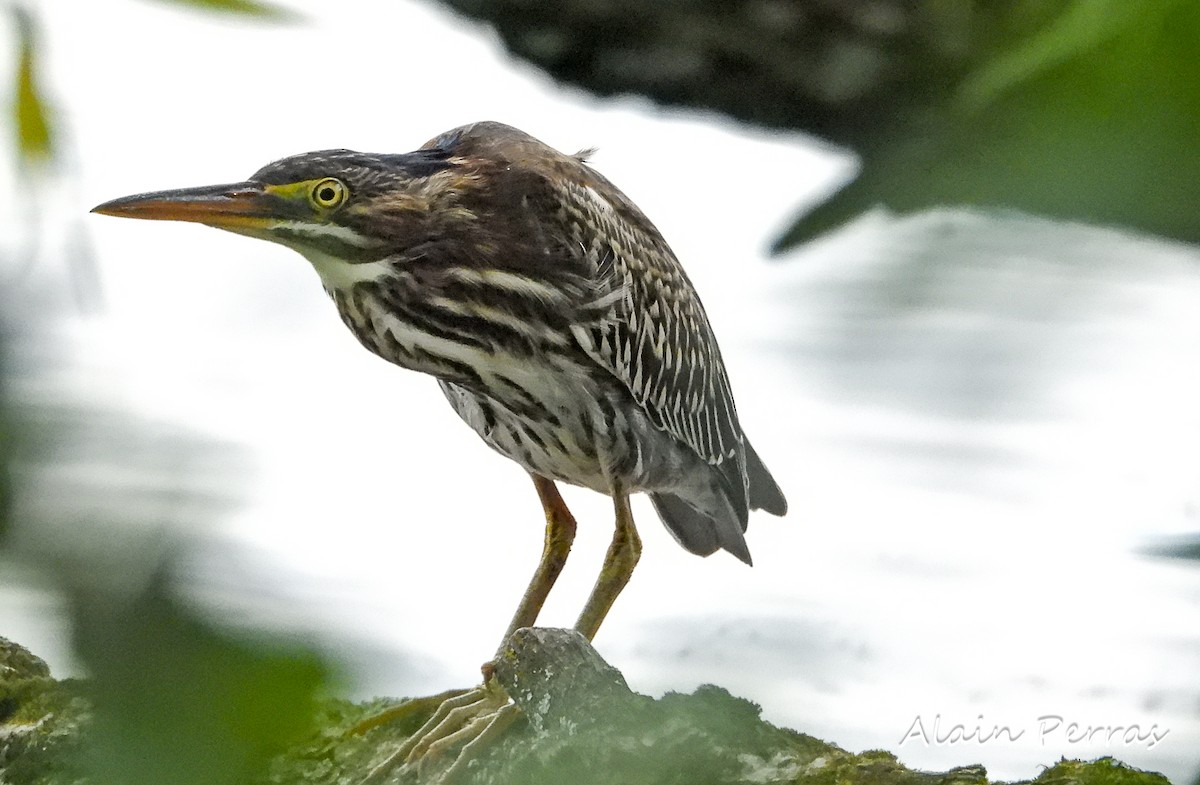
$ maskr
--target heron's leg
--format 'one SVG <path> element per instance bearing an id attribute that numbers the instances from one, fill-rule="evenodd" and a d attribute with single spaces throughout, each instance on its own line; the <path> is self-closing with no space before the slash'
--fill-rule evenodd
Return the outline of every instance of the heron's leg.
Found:
<path id="1" fill-rule="evenodd" d="M 616 516 L 615 532 L 595 586 L 574 628 L 591 641 L 595 635 L 616 598 L 628 582 L 641 554 L 641 541 L 634 524 L 627 494 L 619 489 L 613 493 Z"/>
<path id="2" fill-rule="evenodd" d="M 504 635 L 497 653 L 498 657 L 516 629 L 533 626 L 550 591 L 562 570 L 573 543 L 576 532 L 576 521 L 567 507 L 553 481 L 538 475 L 530 474 L 545 512 L 546 524 L 542 556 L 536 570 Z"/>
<path id="3" fill-rule="evenodd" d="M 380 783 L 400 763 L 417 766 L 437 760 L 456 748 L 462 748 L 439 780 L 448 783 L 456 778 L 482 750 L 522 714 L 493 676 L 493 664 L 488 662 L 484 667 L 484 683 L 474 689 L 457 690 L 434 697 L 431 702 L 438 707 L 424 725 L 367 776 L 364 785 Z M 552 480 L 530 473 L 546 516 L 546 537 L 538 565 L 496 653 L 498 658 L 514 632 L 523 627 L 532 627 L 563 566 L 575 540 L 575 520 Z M 432 704 L 428 701 L 411 701 L 391 710 L 389 717 L 411 714 Z M 372 719 L 369 723 L 360 723 L 359 732 L 363 732 L 385 721 Z"/>
<path id="4" fill-rule="evenodd" d="M 521 715 L 493 674 L 493 663 L 483 665 L 483 685 L 469 690 L 448 692 L 430 699 L 408 702 L 387 712 L 383 719 L 374 718 L 357 726 L 356 732 L 364 732 L 394 717 L 405 716 L 436 707 L 428 721 L 371 772 L 361 785 L 377 785 L 399 764 L 420 766 L 437 760 L 457 748 L 462 747 L 438 781 L 444 783 L 452 782 L 462 773 L 473 759 Z M 536 475 L 531 475 L 545 513 L 546 523 L 543 552 L 537 568 L 521 600 L 497 652 L 498 658 L 514 631 L 534 624 L 547 596 L 564 566 L 576 533 L 576 523 L 552 480 Z"/>

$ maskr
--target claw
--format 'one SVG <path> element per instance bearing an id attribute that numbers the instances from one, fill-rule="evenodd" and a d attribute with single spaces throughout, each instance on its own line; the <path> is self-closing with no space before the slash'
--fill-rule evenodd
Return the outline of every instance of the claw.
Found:
<path id="1" fill-rule="evenodd" d="M 448 785 L 456 781 L 461 772 L 486 749 L 514 722 L 520 717 L 520 709 L 514 704 L 510 703 L 502 707 L 488 718 L 485 726 L 481 728 L 475 738 L 466 742 L 456 759 L 442 776 L 442 782 Z"/>
<path id="2" fill-rule="evenodd" d="M 469 688 L 447 690 L 435 695 L 410 699 L 384 710 L 365 719 L 356 724 L 347 732 L 351 735 L 363 735 L 378 727 L 396 722 L 402 721 L 414 716 L 433 713 L 443 702 L 472 691 Z"/>
<path id="3" fill-rule="evenodd" d="M 435 781 L 439 785 L 450 785 L 482 751 L 520 716 L 520 711 L 500 685 L 494 679 L 478 687 L 464 691 L 453 691 L 421 700 L 421 707 L 427 707 L 434 698 L 443 698 L 435 712 L 409 739 L 369 773 L 360 785 L 378 785 L 399 765 L 412 766 L 421 771 L 455 749 L 461 748 L 452 763 Z M 404 704 L 384 714 L 395 716 L 410 716 L 417 711 Z M 373 728 L 388 720 L 375 717 L 356 726 L 355 730 Z"/>
<path id="4" fill-rule="evenodd" d="M 398 752 L 403 754 L 405 763 L 413 763 L 424 755 L 432 745 L 448 738 L 464 728 L 473 718 L 485 716 L 492 700 L 485 685 L 443 702 L 431 718 L 411 736 Z"/>

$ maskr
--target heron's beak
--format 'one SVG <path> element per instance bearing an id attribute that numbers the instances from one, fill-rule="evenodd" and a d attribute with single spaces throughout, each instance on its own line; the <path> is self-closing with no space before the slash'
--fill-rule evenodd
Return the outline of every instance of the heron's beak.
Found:
<path id="1" fill-rule="evenodd" d="M 280 200 L 261 184 L 249 182 L 154 192 L 124 197 L 106 202 L 94 208 L 91 212 L 114 216 L 141 219 L 196 222 L 219 228 L 237 230 L 262 228 L 278 218 Z"/>

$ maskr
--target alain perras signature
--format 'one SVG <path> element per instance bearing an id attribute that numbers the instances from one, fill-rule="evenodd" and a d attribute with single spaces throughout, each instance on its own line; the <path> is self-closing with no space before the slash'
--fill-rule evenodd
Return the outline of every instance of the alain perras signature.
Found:
<path id="1" fill-rule="evenodd" d="M 1102 724 L 1068 721 L 1062 715 L 1046 714 L 1036 717 L 1036 739 L 1043 745 L 1064 741 L 1068 744 L 1102 745 L 1107 747 L 1140 745 L 1148 749 L 1154 749 L 1171 732 L 1166 727 L 1160 730 L 1158 724 Z M 974 723 L 951 723 L 943 720 L 940 714 L 936 714 L 931 723 L 918 714 L 899 741 L 899 747 L 911 741 L 919 741 L 926 746 L 951 745 L 967 743 L 1016 742 L 1025 735 L 1028 727 L 992 724 L 988 726 L 980 714 Z"/>

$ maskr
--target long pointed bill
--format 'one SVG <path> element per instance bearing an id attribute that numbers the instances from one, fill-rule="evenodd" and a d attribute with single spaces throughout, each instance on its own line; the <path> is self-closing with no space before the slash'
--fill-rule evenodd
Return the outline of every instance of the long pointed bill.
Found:
<path id="1" fill-rule="evenodd" d="M 119 198 L 94 207 L 92 212 L 113 216 L 142 219 L 196 222 L 219 228 L 236 230 L 264 227 L 279 217 L 280 200 L 258 183 L 245 182 L 241 183 L 155 192 Z"/>

